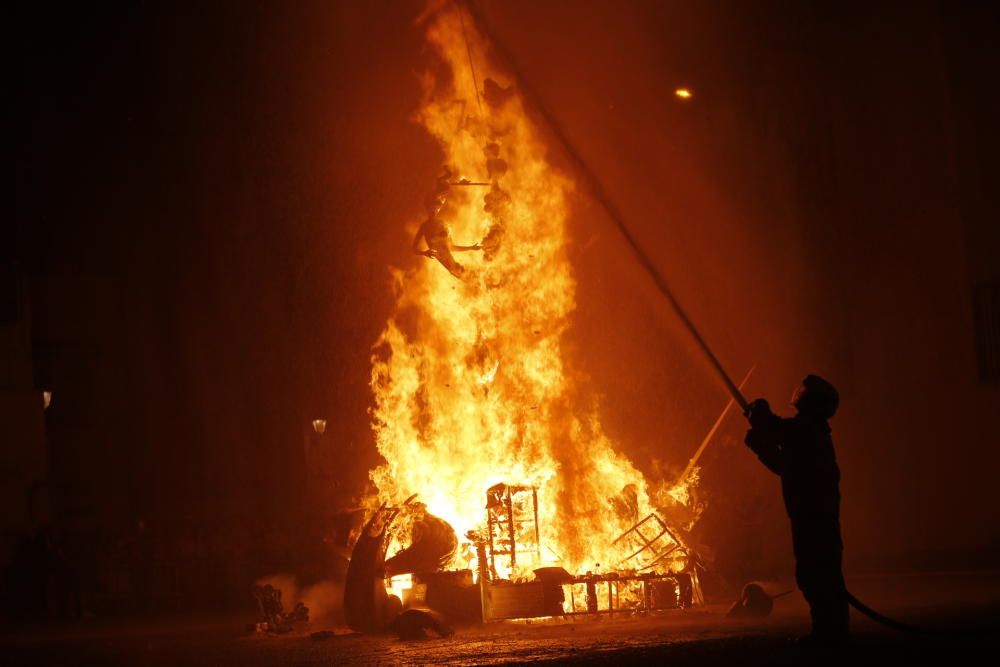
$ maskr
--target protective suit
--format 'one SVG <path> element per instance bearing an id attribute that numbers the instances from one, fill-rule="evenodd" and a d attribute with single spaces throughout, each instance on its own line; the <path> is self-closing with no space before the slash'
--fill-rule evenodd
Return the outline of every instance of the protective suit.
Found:
<path id="1" fill-rule="evenodd" d="M 821 639 L 842 639 L 848 635 L 849 610 L 842 570 L 842 544 L 839 518 L 840 496 L 839 487 L 840 473 L 827 419 L 833 416 L 838 400 L 835 389 L 820 377 L 808 376 L 793 401 L 799 412 L 793 418 L 783 418 L 772 413 L 766 401 L 759 399 L 752 404 L 748 415 L 752 425 L 744 440 L 765 466 L 781 478 L 784 502 L 791 524 L 794 553 L 796 561 L 796 582 L 810 606 L 814 637 Z"/>

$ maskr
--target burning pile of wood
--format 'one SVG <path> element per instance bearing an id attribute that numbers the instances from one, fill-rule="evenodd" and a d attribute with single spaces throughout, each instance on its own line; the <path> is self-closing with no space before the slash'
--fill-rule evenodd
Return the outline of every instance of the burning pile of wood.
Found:
<path id="1" fill-rule="evenodd" d="M 518 560 L 538 563 L 544 546 L 539 539 L 537 488 L 498 484 L 487 490 L 485 508 L 486 535 L 469 535 L 476 548 L 476 569 L 445 570 L 455 551 L 457 536 L 447 522 L 428 513 L 412 496 L 400 506 L 381 506 L 367 522 L 353 550 L 345 591 L 345 615 L 350 628 L 362 632 L 380 632 L 390 628 L 405 609 L 430 610 L 453 622 L 483 621 L 597 614 L 631 614 L 671 608 L 686 608 L 702 603 L 698 574 L 698 557 L 656 513 L 647 516 L 614 540 L 629 551 L 618 567 L 606 572 L 573 574 L 561 567 L 537 567 L 530 578 L 503 578 L 497 572 L 513 572 Z M 407 545 L 387 560 L 387 549 L 396 540 Z"/>
<path id="2" fill-rule="evenodd" d="M 576 303 L 576 285 L 569 257 L 569 222 L 576 185 L 571 175 L 551 162 L 550 134 L 538 126 L 512 76 L 460 3 L 431 2 L 421 21 L 435 61 L 422 78 L 425 98 L 414 117 L 438 143 L 445 160 L 421 219 L 410 221 L 413 251 L 427 259 L 394 271 L 397 308 L 375 345 L 372 358 L 373 430 L 384 463 L 370 473 L 377 492 L 366 524 L 354 548 L 345 589 L 345 616 L 352 629 L 368 632 L 385 630 L 406 609 L 428 608 L 454 619 L 495 619 L 640 612 L 696 604 L 700 597 L 693 554 L 665 520 L 663 497 L 688 498 L 694 476 L 683 475 L 673 488 L 651 489 L 641 473 L 603 430 L 598 411 L 565 357 L 563 339 Z"/>

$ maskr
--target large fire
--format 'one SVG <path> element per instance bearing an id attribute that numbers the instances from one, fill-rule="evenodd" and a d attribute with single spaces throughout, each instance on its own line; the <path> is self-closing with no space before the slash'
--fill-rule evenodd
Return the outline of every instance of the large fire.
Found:
<path id="1" fill-rule="evenodd" d="M 653 510 L 645 479 L 603 431 L 596 409 L 568 368 L 562 341 L 575 306 L 576 286 L 567 252 L 572 176 L 552 166 L 542 130 L 532 122 L 514 81 L 487 58 L 487 43 L 457 5 L 447 5 L 425 17 L 426 36 L 441 64 L 423 77 L 424 97 L 416 118 L 439 143 L 447 166 L 426 215 L 442 223 L 455 252 L 453 257 L 431 252 L 405 270 L 393 270 L 397 309 L 375 346 L 371 385 L 374 392 L 373 427 L 384 464 L 370 473 L 382 503 L 397 504 L 415 493 L 433 514 L 451 523 L 461 542 L 451 567 L 475 569 L 476 552 L 468 533 L 484 534 L 486 491 L 498 483 L 537 488 L 539 548 L 501 576 L 518 577 L 541 565 L 561 565 L 571 572 L 600 571 L 615 568 L 632 551 L 614 539 Z"/>

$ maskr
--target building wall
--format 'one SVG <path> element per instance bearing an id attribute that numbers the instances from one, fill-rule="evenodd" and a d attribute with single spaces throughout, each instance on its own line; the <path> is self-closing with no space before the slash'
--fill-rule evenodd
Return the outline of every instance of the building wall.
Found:
<path id="1" fill-rule="evenodd" d="M 42 392 L 36 386 L 33 374 L 30 314 L 25 277 L 9 266 L 0 269 L 2 304 L 0 308 L 0 425 L 0 561 L 0 568 L 9 566 L 18 536 L 27 534 L 48 520 L 48 455 L 44 424 L 44 410 Z"/>

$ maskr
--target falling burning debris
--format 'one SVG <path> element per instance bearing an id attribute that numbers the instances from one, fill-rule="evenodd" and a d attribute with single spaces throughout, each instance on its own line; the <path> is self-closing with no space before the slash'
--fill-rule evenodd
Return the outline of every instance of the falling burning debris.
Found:
<path id="1" fill-rule="evenodd" d="M 422 20 L 440 65 L 423 77 L 423 102 L 415 117 L 438 142 L 447 161 L 426 204 L 426 217 L 414 236 L 413 251 L 429 258 L 409 270 L 393 270 L 397 309 L 376 344 L 372 359 L 373 427 L 384 464 L 370 473 L 378 492 L 375 511 L 358 546 L 378 563 L 364 569 L 368 578 L 392 577 L 389 591 L 406 601 L 416 595 L 413 574 L 445 570 L 471 581 L 529 582 L 539 568 L 566 573 L 555 582 L 570 594 L 544 606 L 548 614 L 580 611 L 573 586 L 584 588 L 582 610 L 599 611 L 597 588 L 606 588 L 602 610 L 615 607 L 611 572 L 645 571 L 645 578 L 667 576 L 692 566 L 690 553 L 656 513 L 657 501 L 687 502 L 693 474 L 680 481 L 684 488 L 661 487 L 653 495 L 644 477 L 604 433 L 596 410 L 568 368 L 562 341 L 575 305 L 575 283 L 567 251 L 572 177 L 550 164 L 543 134 L 530 118 L 516 86 L 489 57 L 489 46 L 458 4 L 446 4 L 429 11 Z M 588 573 L 586 582 L 570 572 Z"/>

